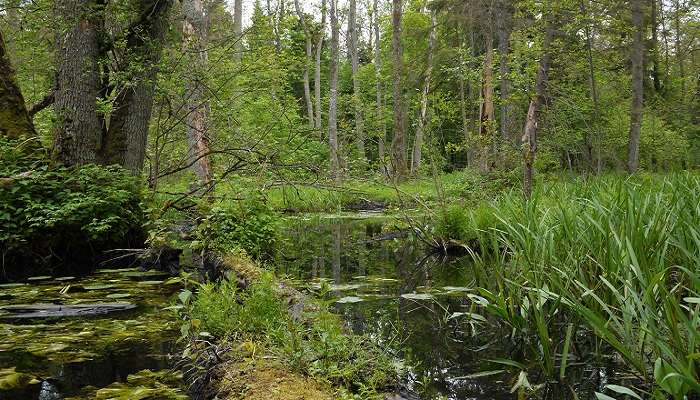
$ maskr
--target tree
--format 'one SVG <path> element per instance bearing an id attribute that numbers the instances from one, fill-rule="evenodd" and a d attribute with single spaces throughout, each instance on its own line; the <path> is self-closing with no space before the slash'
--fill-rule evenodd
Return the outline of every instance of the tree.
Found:
<path id="1" fill-rule="evenodd" d="M 479 126 L 480 140 L 478 160 L 480 170 L 485 173 L 489 171 L 491 167 L 491 148 L 494 141 L 495 125 L 495 115 L 493 73 L 494 56 L 493 45 L 493 32 L 488 22 L 485 34 L 485 55 L 484 59 L 482 77 L 481 100 L 479 118 L 480 124 Z M 492 10 L 488 5 L 488 21 L 491 21 Z"/>
<path id="2" fill-rule="evenodd" d="M 355 114 L 354 116 L 355 120 L 356 140 L 357 147 L 361 158 L 365 159 L 365 148 L 364 125 L 362 110 L 362 103 L 359 78 L 358 74 L 359 70 L 358 39 L 358 34 L 356 25 L 357 21 L 357 7 L 356 0 L 349 0 L 348 28 L 349 38 L 349 48 L 352 72 L 353 90 L 353 102 Z"/>
<path id="3" fill-rule="evenodd" d="M 511 87 L 509 59 L 510 45 L 510 39 L 512 27 L 511 19 L 512 15 L 510 1 L 503 0 L 499 0 L 496 12 L 496 24 L 498 40 L 498 47 L 500 62 L 499 70 L 500 74 L 500 121 L 501 137 L 504 141 L 513 140 L 517 138 L 513 131 L 513 115 L 515 111 L 510 99 Z"/>
<path id="4" fill-rule="evenodd" d="M 392 42 L 393 64 L 393 94 L 394 126 L 392 146 L 392 171 L 396 180 L 401 181 L 406 177 L 408 171 L 406 159 L 406 146 L 407 142 L 406 138 L 405 129 L 406 121 L 403 100 L 403 87 L 402 83 L 403 67 L 403 49 L 401 37 L 402 4 L 403 0 L 393 0 L 392 17 Z"/>
<path id="5" fill-rule="evenodd" d="M 383 175 L 388 176 L 388 170 L 385 159 L 386 124 L 384 120 L 384 106 L 382 98 L 383 89 L 381 73 L 382 66 L 381 45 L 380 39 L 379 0 L 374 0 L 373 8 L 374 12 L 374 62 L 375 66 L 376 92 L 376 118 L 380 128 L 378 134 L 378 154 L 380 171 Z"/>
<path id="6" fill-rule="evenodd" d="M 127 66 L 120 74 L 128 76 L 125 82 L 120 82 L 116 87 L 109 89 L 118 93 L 114 102 L 108 129 L 103 130 L 99 159 L 102 164 L 118 164 L 123 166 L 134 174 L 139 174 L 143 169 L 147 139 L 152 111 L 157 74 L 165 35 L 168 27 L 167 16 L 173 2 L 168 1 L 152 0 L 138 0 L 137 5 L 137 20 L 129 30 L 125 38 L 126 48 L 122 57 Z"/>
<path id="7" fill-rule="evenodd" d="M 411 174 L 417 174 L 421 164 L 423 140 L 424 132 L 428 123 L 428 97 L 430 93 L 433 67 L 433 55 L 437 40 L 437 12 L 434 7 L 431 11 L 431 23 L 429 37 L 427 64 L 421 96 L 420 113 L 418 120 L 418 125 L 416 131 L 411 166 Z"/>
<path id="8" fill-rule="evenodd" d="M 330 162 L 331 175 L 334 180 L 340 181 L 340 169 L 339 148 L 338 135 L 337 112 L 338 90 L 338 74 L 339 52 L 339 31 L 337 9 L 337 0 L 330 0 L 331 47 L 330 72 L 329 116 L 328 114 L 329 134 Z"/>
<path id="9" fill-rule="evenodd" d="M 236 44 L 236 50 L 234 55 L 236 61 L 240 62 L 242 58 L 243 45 L 242 38 L 243 33 L 242 28 L 242 23 L 243 11 L 242 0 L 235 0 L 234 4 L 233 27 L 233 32 L 235 36 Z"/>
<path id="10" fill-rule="evenodd" d="M 643 84 L 644 78 L 644 38 L 645 34 L 644 15 L 642 0 L 631 0 L 629 2 L 634 30 L 631 54 L 631 61 L 632 69 L 631 73 L 632 87 L 632 102 L 630 112 L 630 128 L 629 135 L 627 169 L 631 173 L 636 172 L 639 166 L 639 151 L 643 112 L 644 90 Z"/>
<path id="11" fill-rule="evenodd" d="M 299 4 L 299 0 L 294 1 L 296 11 L 301 25 L 304 32 L 305 42 L 305 54 L 304 63 L 303 80 L 304 96 L 307 109 L 307 116 L 310 128 L 314 130 L 314 110 L 311 96 L 309 74 L 312 52 L 312 41 L 311 34 L 304 13 Z"/>
<path id="12" fill-rule="evenodd" d="M 188 143 L 188 160 L 201 186 L 205 187 L 211 184 L 212 178 L 212 170 L 209 157 L 210 150 L 209 141 L 209 105 L 206 95 L 206 87 L 204 83 L 206 69 L 208 61 L 206 46 L 206 34 L 204 10 L 202 0 L 184 0 L 183 5 L 183 28 L 184 50 L 191 60 L 191 70 L 185 75 L 185 97 L 187 104 L 187 114 L 186 119 Z"/>
<path id="13" fill-rule="evenodd" d="M 551 21 L 548 20 L 543 45 L 543 53 L 540 59 L 535 85 L 535 92 L 530 101 L 523 136 L 521 140 L 524 146 L 523 154 L 524 162 L 524 176 L 523 185 L 524 195 L 527 200 L 531 199 L 534 173 L 534 164 L 537 152 L 537 139 L 538 121 L 542 106 L 545 101 L 545 93 L 547 84 L 551 58 L 551 45 L 554 35 L 554 28 Z M 551 18 L 551 16 L 545 16 L 545 18 Z"/>
<path id="14" fill-rule="evenodd" d="M 99 53 L 97 25 L 101 23 L 99 13 L 93 9 L 95 4 L 90 0 L 66 0 L 55 2 L 55 13 L 59 27 L 56 37 L 57 86 L 54 109 L 58 119 L 58 123 L 54 146 L 57 159 L 65 165 L 82 165 L 96 162 L 99 139 L 103 126 L 99 118 L 96 101 L 100 94 L 100 84 L 98 76 L 98 57 Z"/>
<path id="15" fill-rule="evenodd" d="M 323 140 L 322 128 L 321 93 L 321 59 L 325 34 L 326 16 L 326 0 L 322 0 L 321 7 L 321 23 L 319 29 L 318 37 L 316 42 L 315 57 L 315 70 L 314 85 L 316 109 L 315 110 L 316 114 L 314 124 L 315 129 L 319 132 L 322 140 Z"/>
<path id="16" fill-rule="evenodd" d="M 34 127 L 27 111 L 22 93 L 15 81 L 15 74 L 10 62 L 2 32 L 0 30 L 0 136 L 6 137 L 12 139 L 17 139 L 35 135 Z"/>

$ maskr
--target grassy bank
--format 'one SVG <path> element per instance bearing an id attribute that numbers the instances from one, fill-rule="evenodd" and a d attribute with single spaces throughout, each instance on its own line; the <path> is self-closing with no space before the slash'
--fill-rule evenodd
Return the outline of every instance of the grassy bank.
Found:
<path id="1" fill-rule="evenodd" d="M 465 241 L 476 241 L 479 245 L 473 255 L 481 292 L 474 302 L 512 328 L 513 339 L 522 343 L 525 355 L 522 360 L 506 364 L 533 376 L 543 374 L 546 380 L 566 381 L 566 367 L 574 360 L 593 363 L 612 351 L 635 375 L 632 385 L 638 396 L 657 399 L 681 399 L 700 393 L 700 221 L 700 178 L 685 174 L 665 177 L 608 178 L 555 185 L 538 191 L 528 204 L 515 192 L 495 203 L 470 210 L 450 208 L 443 217 L 439 231 Z M 599 398 L 603 399 L 633 390 L 610 385 Z M 587 354 L 582 349 L 597 349 Z"/>
<path id="2" fill-rule="evenodd" d="M 223 262 L 230 275 L 219 282 L 200 285 L 194 294 L 187 290 L 181 294 L 183 323 L 182 332 L 190 345 L 186 351 L 196 372 L 189 377 L 195 386 L 202 385 L 223 399 L 330 399 L 382 399 L 382 393 L 396 385 L 399 372 L 391 356 L 366 337 L 354 335 L 347 331 L 339 318 L 327 310 L 327 305 L 317 300 L 309 300 L 248 260 L 240 257 L 229 257 Z M 218 351 L 214 364 L 202 368 L 208 361 L 213 347 Z"/>

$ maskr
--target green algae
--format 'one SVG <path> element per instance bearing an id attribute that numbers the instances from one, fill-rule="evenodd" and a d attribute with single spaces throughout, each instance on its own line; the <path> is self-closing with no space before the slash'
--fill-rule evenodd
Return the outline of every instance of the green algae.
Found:
<path id="1" fill-rule="evenodd" d="M 103 388 L 95 388 L 89 387 L 84 390 L 80 397 L 67 398 L 67 400 L 88 398 L 98 400 L 144 400 L 148 399 L 177 400 L 184 400 L 189 398 L 179 386 L 182 379 L 181 374 L 173 372 L 169 370 L 153 371 L 146 369 L 130 375 L 127 377 L 126 382 L 117 382 Z"/>
<path id="2" fill-rule="evenodd" d="M 23 376 L 50 378 L 58 380 L 67 379 L 65 386 L 76 385 L 63 394 L 69 396 L 75 395 L 82 386 L 83 369 L 99 375 L 102 368 L 108 375 L 111 368 L 104 366 L 116 362 L 134 366 L 118 366 L 127 372 L 116 376 L 127 376 L 130 368 L 164 368 L 168 349 L 178 335 L 179 322 L 173 313 L 163 312 L 162 308 L 172 303 L 171 298 L 178 288 L 174 285 L 165 286 L 151 282 L 143 286 L 138 283 L 144 277 L 136 275 L 134 269 L 115 270 L 104 270 L 87 278 L 76 278 L 68 284 L 64 281 L 54 280 L 35 280 L 30 285 L 22 284 L 3 285 L 0 305 L 48 303 L 69 305 L 103 303 L 113 303 L 115 299 L 128 297 L 137 309 L 104 316 L 22 320 L 0 319 L 0 365 L 9 368 L 0 370 L 0 379 L 8 387 L 10 380 L 27 379 Z M 171 385 L 161 381 L 148 385 L 142 382 L 134 384 L 127 380 L 114 386 L 94 388 L 94 393 L 75 398 L 174 399 L 185 398 L 179 388 L 181 383 Z M 125 273 L 135 273 L 128 279 L 123 278 Z M 77 378 L 68 376 L 75 369 Z M 146 271 L 146 276 L 154 276 L 153 271 Z M 0 388 L 0 398 L 4 397 L 3 390 L 11 390 Z M 10 368 L 18 374 L 25 375 L 10 375 Z M 8 315 L 0 310 L 0 317 Z M 100 394 L 99 390 L 110 388 Z M 97 386 L 107 385 L 108 381 Z M 71 382 L 75 378 L 79 383 Z"/>

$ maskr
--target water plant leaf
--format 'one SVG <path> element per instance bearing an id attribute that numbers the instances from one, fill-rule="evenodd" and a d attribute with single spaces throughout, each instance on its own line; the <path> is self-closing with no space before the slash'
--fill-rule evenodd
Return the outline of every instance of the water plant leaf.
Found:
<path id="1" fill-rule="evenodd" d="M 595 392 L 596 398 L 598 400 L 616 400 L 616 399 L 603 393 Z"/>
<path id="2" fill-rule="evenodd" d="M 525 370 L 527 369 L 525 365 L 516 361 L 508 359 L 490 359 L 486 361 L 488 361 L 494 363 L 510 366 L 514 367 L 517 369 L 521 370 Z"/>
<path id="3" fill-rule="evenodd" d="M 617 385 L 610 384 L 605 386 L 605 389 L 608 389 L 620 394 L 624 394 L 632 397 L 639 400 L 643 399 L 636 393 L 632 390 L 626 387 Z"/>
<path id="4" fill-rule="evenodd" d="M 479 314 L 467 312 L 453 312 L 448 318 L 448 319 L 452 319 L 465 316 L 469 318 L 470 319 L 486 322 L 486 318 Z"/>
<path id="5" fill-rule="evenodd" d="M 152 280 L 148 281 L 143 281 L 137 283 L 140 285 L 159 285 L 163 283 L 165 281 L 159 280 Z"/>
<path id="6" fill-rule="evenodd" d="M 501 374 L 507 371 L 501 369 L 501 370 L 484 371 L 454 378 L 452 379 L 457 380 L 462 380 L 473 379 L 491 376 Z"/>
<path id="7" fill-rule="evenodd" d="M 688 303 L 695 304 L 700 304 L 700 297 L 685 297 L 683 300 Z"/>
<path id="8" fill-rule="evenodd" d="M 131 294 L 127 293 L 114 293 L 106 296 L 106 298 L 115 299 L 131 297 Z"/>
<path id="9" fill-rule="evenodd" d="M 434 296 L 430 294 L 424 293 L 408 293 L 406 294 L 402 294 L 401 297 L 406 299 L 415 300 L 433 300 Z"/>
<path id="10" fill-rule="evenodd" d="M 88 290 L 101 290 L 108 289 L 116 287 L 116 285 L 112 284 L 94 284 L 92 285 L 85 285 L 84 284 L 83 289 Z"/>
<path id="11" fill-rule="evenodd" d="M 52 276 L 33 276 L 35 277 L 31 277 L 27 278 L 27 281 L 34 281 L 47 280 L 52 279 Z"/>
<path id="12" fill-rule="evenodd" d="M 356 303 L 364 301 L 362 298 L 354 296 L 347 296 L 336 300 L 336 303 L 344 304 L 351 303 Z"/>

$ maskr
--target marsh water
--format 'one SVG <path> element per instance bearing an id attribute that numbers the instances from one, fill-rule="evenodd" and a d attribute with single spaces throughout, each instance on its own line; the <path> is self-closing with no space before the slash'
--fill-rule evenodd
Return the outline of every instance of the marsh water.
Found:
<path id="1" fill-rule="evenodd" d="M 141 271 L 135 268 L 100 270 L 84 278 L 40 276 L 33 277 L 25 282 L 0 285 L 0 306 L 23 304 L 52 304 L 73 305 L 103 303 L 127 303 L 135 305 L 133 309 L 102 315 L 74 317 L 17 318 L 5 311 L 0 311 L 0 399 L 44 400 L 67 399 L 98 399 L 187 398 L 181 388 L 181 378 L 171 371 L 174 340 L 178 337 L 176 319 L 172 311 L 162 310 L 171 303 L 170 298 L 178 288 L 165 282 L 168 277 L 157 271 Z"/>
<path id="2" fill-rule="evenodd" d="M 519 376 L 503 371 L 509 369 L 488 360 L 505 359 L 523 361 L 521 344 L 512 340 L 509 329 L 492 318 L 477 306 L 477 282 L 486 283 L 489 277 L 477 276 L 469 257 L 446 257 L 428 254 L 424 245 L 402 233 L 403 224 L 395 217 L 371 213 L 357 213 L 341 216 L 292 217 L 287 220 L 277 265 L 280 272 L 303 290 L 327 300 L 354 332 L 369 334 L 410 367 L 403 385 L 423 398 L 476 399 L 515 399 L 510 390 Z M 101 270 L 83 278 L 39 276 L 24 282 L 0 285 L 0 305 L 49 303 L 66 305 L 126 302 L 137 306 L 133 309 L 100 316 L 61 318 L 14 318 L 0 310 L 0 399 L 187 399 L 180 375 L 172 371 L 178 327 L 175 315 L 166 309 L 178 289 L 160 272 L 125 268 Z M 570 385 L 546 385 L 539 398 L 569 399 L 573 389 L 581 399 L 594 398 L 593 392 L 608 383 L 624 380 L 625 375 L 617 372 L 614 360 L 571 360 L 569 369 Z M 543 378 L 534 374 L 527 377 L 533 385 L 543 382 Z M 587 349 L 577 349 L 578 354 L 587 354 Z"/>
<path id="3" fill-rule="evenodd" d="M 447 257 L 427 254 L 426 246 L 399 233 L 402 225 L 397 218 L 371 214 L 297 218 L 289 222 L 286 244 L 282 252 L 281 272 L 294 280 L 300 288 L 327 299 L 355 332 L 369 334 L 380 341 L 400 359 L 411 365 L 405 385 L 424 398 L 475 399 L 513 399 L 518 396 L 509 392 L 519 375 L 496 371 L 509 369 L 488 360 L 507 359 L 527 363 L 521 357 L 521 344 L 511 340 L 511 331 L 475 305 L 478 294 L 476 281 L 484 282 L 489 277 L 478 277 L 468 257 Z M 614 359 L 571 360 L 567 374 L 571 385 L 544 385 L 537 398 L 570 399 L 574 390 L 581 399 L 595 398 L 594 391 L 600 391 L 604 384 L 626 380 L 625 374 L 616 372 Z M 543 378 L 533 373 L 528 379 L 533 387 L 543 382 Z M 576 349 L 581 353 L 587 353 L 586 349 Z"/>

